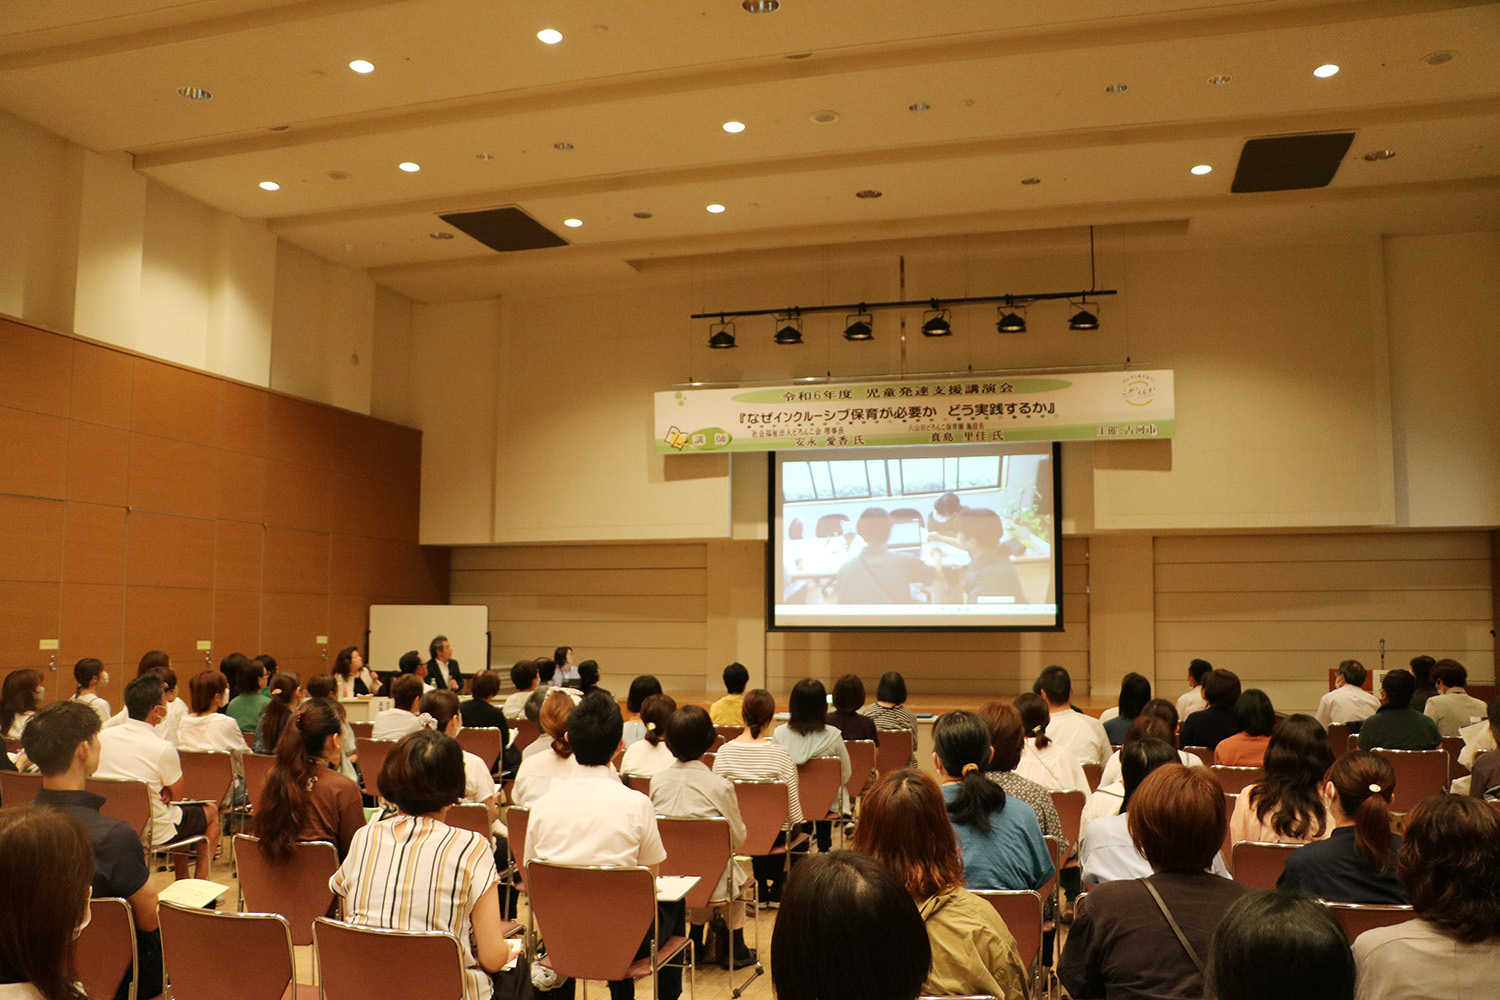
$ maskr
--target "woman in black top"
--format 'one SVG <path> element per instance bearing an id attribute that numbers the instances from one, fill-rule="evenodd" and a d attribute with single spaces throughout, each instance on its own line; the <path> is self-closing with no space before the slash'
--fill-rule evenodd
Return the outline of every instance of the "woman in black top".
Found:
<path id="1" fill-rule="evenodd" d="M 460 705 L 460 720 L 466 728 L 494 728 L 499 729 L 502 747 L 509 746 L 509 726 L 502 709 L 490 702 L 500 690 L 500 681 L 498 673 L 487 669 L 474 675 L 470 690 L 471 698 Z"/>
<path id="2" fill-rule="evenodd" d="M 1371 752 L 1353 751 L 1336 760 L 1325 777 L 1322 793 L 1335 825 L 1330 836 L 1297 849 L 1288 856 L 1276 887 L 1310 892 L 1330 902 L 1405 905 L 1410 901 L 1394 869 L 1402 838 L 1390 831 L 1389 805 L 1395 782 L 1394 770 L 1387 759 Z"/>

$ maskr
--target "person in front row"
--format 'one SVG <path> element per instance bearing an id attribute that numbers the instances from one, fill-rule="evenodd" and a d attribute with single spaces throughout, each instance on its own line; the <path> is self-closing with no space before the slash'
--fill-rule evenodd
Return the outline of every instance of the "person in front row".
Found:
<path id="1" fill-rule="evenodd" d="M 77 819 L 61 810 L 34 805 L 0 809 L 0 885 L 5 887 L 0 899 L 0 996 L 12 1000 L 88 1000 L 76 980 L 75 942 L 90 918 L 90 882 L 94 868 L 89 836 Z"/>
<path id="2" fill-rule="evenodd" d="M 423 727 L 423 722 L 417 714 L 417 705 L 424 692 L 424 686 L 420 677 L 414 674 L 406 674 L 398 677 L 392 684 L 390 694 L 394 707 L 379 712 L 373 721 L 371 738 L 379 740 L 397 740 Z"/>
<path id="3" fill-rule="evenodd" d="M 1485 718 L 1487 714 L 1487 708 L 1484 702 L 1468 694 L 1464 686 L 1467 682 L 1467 669 L 1460 663 L 1451 659 L 1443 659 L 1436 663 L 1433 674 L 1438 694 L 1429 698 L 1423 709 L 1425 715 L 1434 720 L 1443 738 L 1458 737 L 1460 729 Z"/>
<path id="4" fill-rule="evenodd" d="M 855 528 L 865 544 L 860 552 L 849 559 L 838 570 L 835 580 L 835 595 L 838 603 L 844 605 L 880 604 L 913 604 L 912 584 L 929 585 L 936 579 L 935 569 L 909 553 L 890 551 L 887 546 L 894 521 L 888 511 L 880 507 L 868 507 L 860 514 Z"/>
<path id="5" fill-rule="evenodd" d="M 1431 718 L 1411 708 L 1410 704 L 1415 688 L 1415 678 L 1407 670 L 1393 669 L 1384 674 L 1381 684 L 1381 708 L 1364 722 L 1358 735 L 1359 749 L 1431 750 L 1441 745 L 1441 736 L 1437 725 Z"/>
<path id="6" fill-rule="evenodd" d="M 727 693 L 712 704 L 708 710 L 712 723 L 717 726 L 743 726 L 741 714 L 744 692 L 749 680 L 748 669 L 736 661 L 723 668 L 722 678 Z"/>
<path id="7" fill-rule="evenodd" d="M 1228 669 L 1213 669 L 1203 677 L 1202 688 L 1208 706 L 1183 718 L 1179 731 L 1179 746 L 1184 747 L 1204 747 L 1215 750 L 1221 741 L 1242 731 L 1235 711 L 1241 692 L 1241 683 L 1238 675 Z"/>
<path id="8" fill-rule="evenodd" d="M 136 995 L 155 998 L 162 990 L 161 950 L 157 916 L 157 892 L 143 858 L 139 838 L 126 822 L 100 814 L 105 799 L 85 789 L 85 781 L 98 769 L 100 754 L 100 721 L 91 707 L 67 700 L 44 707 L 30 720 L 21 737 L 27 756 L 42 773 L 42 789 L 37 792 L 34 804 L 58 808 L 82 823 L 93 848 L 93 894 L 96 898 L 119 897 L 129 903 L 135 927 L 139 975 Z M 120 1000 L 129 995 L 132 976 L 125 976 L 116 995 Z M 14 883 L 7 883 L 6 895 L 18 888 Z"/>
<path id="9" fill-rule="evenodd" d="M 1316 710 L 1316 719 L 1325 729 L 1332 724 L 1361 723 L 1379 709 L 1380 703 L 1376 697 L 1362 688 L 1368 675 L 1366 668 L 1358 661 L 1350 659 L 1340 662 L 1333 690 L 1322 696 Z"/>
<path id="10" fill-rule="evenodd" d="M 1355 994 L 1356 969 L 1346 933 L 1326 906 L 1310 894 L 1273 890 L 1251 892 L 1230 906 L 1214 936 L 1208 971 L 1209 996 L 1219 1000 L 1352 1000 Z"/>
<path id="11" fill-rule="evenodd" d="M 524 850 L 524 861 L 540 860 L 572 865 L 601 866 L 645 866 L 653 869 L 666 859 L 650 797 L 624 786 L 609 765 L 614 752 L 622 745 L 623 719 L 617 702 L 600 691 L 584 695 L 568 717 L 567 739 L 578 766 L 572 777 L 556 783 L 532 805 Z M 657 942 L 684 934 L 684 905 L 680 900 L 672 903 L 658 902 Z M 657 972 L 657 997 L 661 1000 L 676 1000 L 681 992 L 681 966 L 666 965 Z M 612 1000 L 630 1000 L 634 995 L 634 979 L 609 981 Z M 649 956 L 651 939 L 649 930 L 636 957 Z"/>
<path id="12" fill-rule="evenodd" d="M 1093 716 L 1074 710 L 1071 701 L 1073 689 L 1068 671 L 1061 666 L 1052 665 L 1045 668 L 1040 675 L 1040 693 L 1046 700 L 1050 717 L 1047 728 L 1048 736 L 1070 752 L 1079 763 L 1089 763 L 1104 766 L 1112 751 L 1111 741 L 1103 723 Z"/>

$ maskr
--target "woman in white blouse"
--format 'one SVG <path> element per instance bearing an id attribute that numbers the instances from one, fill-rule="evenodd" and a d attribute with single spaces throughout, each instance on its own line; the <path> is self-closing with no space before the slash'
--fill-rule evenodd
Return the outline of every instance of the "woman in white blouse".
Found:
<path id="1" fill-rule="evenodd" d="M 545 750 L 523 757 L 511 793 L 512 804 L 527 809 L 550 788 L 554 780 L 572 777 L 578 768 L 567 740 L 567 724 L 575 703 L 571 697 L 561 689 L 551 689 L 542 704 L 537 723 L 544 736 L 550 737 L 550 746 Z M 535 743 L 543 743 L 540 737 Z"/>
<path id="2" fill-rule="evenodd" d="M 177 735 L 179 749 L 191 751 L 226 751 L 231 754 L 235 779 L 230 801 L 237 803 L 245 801 L 246 795 L 243 777 L 242 757 L 248 749 L 241 731 L 234 719 L 219 712 L 229 699 L 227 681 L 221 672 L 210 670 L 195 675 L 189 682 L 189 712 L 180 719 Z"/>
<path id="3" fill-rule="evenodd" d="M 498 818 L 497 789 L 488 767 L 478 755 L 463 751 L 465 787 L 461 802 L 486 805 L 490 823 L 494 825 Z M 462 728 L 459 699 L 451 690 L 437 689 L 424 694 L 419 704 L 419 713 L 431 716 L 438 731 L 455 738 Z"/>
<path id="4" fill-rule="evenodd" d="M 1051 790 L 1088 790 L 1087 779 L 1077 758 L 1059 744 L 1050 740 L 1046 734 L 1050 713 L 1046 702 L 1038 694 L 1026 693 L 1014 699 L 1014 707 L 1020 712 L 1027 739 L 1020 762 L 1015 769 L 1016 773 Z"/>
<path id="5" fill-rule="evenodd" d="M 665 739 L 667 725 L 676 709 L 675 700 L 664 694 L 655 694 L 646 698 L 640 708 L 640 716 L 644 729 L 644 737 L 627 746 L 620 765 L 621 774 L 626 775 L 652 776 L 672 766 L 676 760 Z"/>
<path id="6" fill-rule="evenodd" d="M 100 716 L 101 724 L 109 720 L 111 712 L 108 702 L 97 693 L 109 680 L 109 676 L 101 661 L 95 658 L 84 658 L 77 661 L 73 670 L 77 687 L 73 700 L 89 705 Z"/>
<path id="7" fill-rule="evenodd" d="M 333 675 L 337 684 L 336 696 L 340 699 L 371 695 L 378 687 L 378 683 L 365 665 L 362 656 L 357 647 L 346 647 L 337 654 L 333 668 Z"/>

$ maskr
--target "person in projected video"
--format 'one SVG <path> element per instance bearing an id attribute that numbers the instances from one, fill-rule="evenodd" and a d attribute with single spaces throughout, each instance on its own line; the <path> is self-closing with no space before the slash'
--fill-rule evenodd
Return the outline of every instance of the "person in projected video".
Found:
<path id="1" fill-rule="evenodd" d="M 964 508 L 955 518 L 959 545 L 970 554 L 970 563 L 963 569 L 959 582 L 965 603 L 978 603 L 980 598 L 1009 597 L 1020 600 L 1022 590 L 1019 576 L 1011 560 L 1013 550 L 1000 515 L 988 508 Z"/>
<path id="2" fill-rule="evenodd" d="M 842 565 L 836 575 L 835 594 L 838 604 L 914 604 L 911 584 L 931 584 L 936 577 L 936 570 L 912 554 L 890 551 L 887 547 L 893 522 L 890 512 L 880 507 L 869 507 L 861 513 L 856 524 L 856 531 L 865 543 L 860 552 Z"/>

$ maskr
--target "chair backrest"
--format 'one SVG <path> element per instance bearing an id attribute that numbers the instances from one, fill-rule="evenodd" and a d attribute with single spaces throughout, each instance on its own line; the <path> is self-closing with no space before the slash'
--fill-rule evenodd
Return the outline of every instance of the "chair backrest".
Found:
<path id="1" fill-rule="evenodd" d="M 1225 792 L 1240 793 L 1248 786 L 1260 782 L 1264 776 L 1263 768 L 1254 767 L 1242 767 L 1223 765 L 1211 765 L 1211 770 L 1220 783 Z"/>
<path id="2" fill-rule="evenodd" d="M 747 835 L 739 850 L 743 855 L 769 855 L 778 835 L 783 832 L 789 819 L 788 788 L 786 782 L 766 780 L 746 781 L 735 780 L 733 784 L 741 815 L 746 825 Z"/>
<path id="3" fill-rule="evenodd" d="M 480 803 L 456 803 L 444 809 L 443 822 L 451 827 L 472 831 L 489 840 L 492 835 L 487 807 Z"/>
<path id="4" fill-rule="evenodd" d="M 876 754 L 876 769 L 881 777 L 890 772 L 906 768 L 912 752 L 912 732 L 908 730 L 892 730 L 880 729 L 879 734 L 879 741 Z"/>
<path id="5" fill-rule="evenodd" d="M 247 749 L 254 750 L 254 732 L 242 732 L 241 735 L 246 745 Z"/>
<path id="6" fill-rule="evenodd" d="M 1381 749 L 1376 751 L 1390 761 L 1395 772 L 1395 785 L 1392 797 L 1391 810 L 1403 814 L 1412 810 L 1421 799 L 1444 792 L 1448 781 L 1448 754 L 1442 749 L 1414 751 Z"/>
<path id="7" fill-rule="evenodd" d="M 1198 757 L 1206 767 L 1214 765 L 1214 749 L 1202 746 L 1181 746 L 1181 751 L 1192 754 Z"/>
<path id="8" fill-rule="evenodd" d="M 315 921 L 313 933 L 323 1000 L 368 1000 L 372 997 L 398 997 L 402 1000 L 455 1000 L 464 994 L 464 957 L 458 939 L 449 933 L 400 931 L 355 926 L 321 917 Z"/>
<path id="9" fill-rule="evenodd" d="M 633 790 L 649 795 L 651 780 L 651 775 L 627 773 L 622 776 L 626 785 Z"/>
<path id="10" fill-rule="evenodd" d="M 1102 779 L 1103 770 L 1103 766 L 1092 762 L 1082 762 L 1081 767 L 1086 778 L 1090 794 L 1097 789 Z"/>
<path id="11" fill-rule="evenodd" d="M 715 725 L 714 727 L 717 735 L 725 742 L 730 741 L 736 738 L 743 732 L 745 727 L 742 725 Z"/>
<path id="12" fill-rule="evenodd" d="M 716 731 L 715 736 L 707 751 L 714 753 L 726 742 L 725 737 Z"/>
<path id="13" fill-rule="evenodd" d="M 373 720 L 368 720 L 354 721 L 352 720 L 347 723 L 350 730 L 356 738 L 373 738 Z"/>
<path id="14" fill-rule="evenodd" d="M 823 819 L 833 807 L 842 784 L 841 763 L 838 757 L 812 757 L 798 767 L 798 798 L 805 820 Z"/>
<path id="15" fill-rule="evenodd" d="M 716 753 L 712 752 L 706 752 L 701 759 L 705 766 L 712 770 L 713 768 L 716 757 Z"/>
<path id="16" fill-rule="evenodd" d="M 42 779 L 40 774 L 5 770 L 0 772 L 0 805 L 7 807 L 30 804 L 42 786 Z"/>
<path id="17" fill-rule="evenodd" d="M 324 841 L 296 843 L 290 860 L 282 865 L 274 865 L 261 853 L 259 838 L 239 833 L 233 840 L 234 855 L 245 907 L 248 911 L 279 914 L 287 919 L 294 945 L 312 945 L 312 921 L 328 913 L 335 898 L 328 881 L 337 870 L 339 862 L 335 845 Z"/>
<path id="18" fill-rule="evenodd" d="M 137 961 L 135 932 L 132 913 L 126 900 L 116 897 L 99 897 L 90 900 L 90 922 L 77 939 L 76 952 L 77 979 L 89 997 L 114 997 L 120 984 Z M 133 983 L 128 995 L 134 1000 L 136 992 Z"/>
<path id="19" fill-rule="evenodd" d="M 529 821 L 529 809 L 511 805 L 505 812 L 505 821 L 508 845 L 513 859 L 516 862 L 520 889 L 526 892 L 525 869 L 521 863 L 524 856 L 525 842 Z"/>
<path id="20" fill-rule="evenodd" d="M 1225 792 L 1225 799 L 1226 804 L 1224 837 L 1221 849 L 1222 858 L 1232 873 L 1232 854 L 1233 842 L 1230 830 L 1230 823 L 1237 804 L 1238 794 Z"/>
<path id="21" fill-rule="evenodd" d="M 1345 744 L 1345 752 L 1352 752 L 1360 749 L 1357 733 L 1350 733 Z"/>
<path id="22" fill-rule="evenodd" d="M 842 536 L 845 532 L 844 525 L 850 523 L 848 518 L 841 513 L 833 513 L 820 516 L 815 525 L 815 537 L 821 538 Z"/>
<path id="23" fill-rule="evenodd" d="M 232 755 L 224 750 L 208 751 L 179 750 L 184 786 L 184 799 L 221 803 L 227 798 L 234 776 Z"/>
<path id="24" fill-rule="evenodd" d="M 158 909 L 164 966 L 174 1000 L 222 1000 L 230 983 L 235 1000 L 281 1000 L 296 979 L 290 929 L 285 918 L 276 914 L 219 912 L 162 901 Z"/>
<path id="25" fill-rule="evenodd" d="M 714 892 L 732 855 L 729 821 L 723 818 L 678 818 L 657 816 L 657 826 L 668 858 L 660 864 L 661 875 L 698 876 L 700 880 L 684 899 L 687 908 L 701 908 L 713 901 Z"/>
<path id="26" fill-rule="evenodd" d="M 524 718 L 523 719 L 513 720 L 509 723 L 513 731 L 512 745 L 518 750 L 523 750 L 538 738 L 540 731 L 536 723 Z"/>
<path id="27" fill-rule="evenodd" d="M 1059 873 L 1063 866 L 1063 860 L 1060 842 L 1055 835 L 1044 835 L 1043 838 L 1052 861 L 1054 871 L 1048 881 L 1039 891 L 1044 898 L 1050 897 L 1057 883 Z"/>
<path id="28" fill-rule="evenodd" d="M 462 749 L 477 756 L 484 762 L 486 767 L 493 771 L 503 749 L 500 730 L 494 727 L 463 727 L 458 732 L 457 739 Z"/>
<path id="29" fill-rule="evenodd" d="M 1236 841 L 1232 847 L 1232 869 L 1235 881 L 1259 889 L 1274 889 L 1283 869 L 1287 856 L 1302 845 Z"/>
<path id="30" fill-rule="evenodd" d="M 356 744 L 360 774 L 363 780 L 363 791 L 372 798 L 379 798 L 377 782 L 380 771 L 388 754 L 395 746 L 397 741 L 356 738 Z"/>
<path id="31" fill-rule="evenodd" d="M 1325 902 L 1325 906 L 1330 910 L 1346 932 L 1351 945 L 1358 935 L 1368 930 L 1398 924 L 1413 919 L 1416 915 L 1411 905 L 1358 904 Z"/>
<path id="32" fill-rule="evenodd" d="M 1450 781 L 1471 773 L 1469 768 L 1460 763 L 1459 756 L 1464 747 L 1465 743 L 1462 737 L 1447 737 L 1442 739 L 1440 746 L 1449 755 L 1449 763 L 1448 772 Z"/>
<path id="33" fill-rule="evenodd" d="M 132 828 L 146 845 L 151 823 L 151 810 L 148 785 L 141 781 L 133 781 L 90 778 L 85 783 L 86 790 L 104 798 L 105 802 L 100 807 L 101 814 L 123 821 Z"/>
<path id="34" fill-rule="evenodd" d="M 1059 817 L 1063 834 L 1072 845 L 1078 846 L 1082 814 L 1088 794 L 1082 790 L 1070 789 L 1068 790 L 1052 790 L 1050 795 Z"/>
<path id="35" fill-rule="evenodd" d="M 1043 938 L 1043 917 L 1044 901 L 1041 894 L 1032 890 L 974 890 L 975 893 L 992 905 L 1015 939 L 1023 968 L 1029 968 L 1039 953 Z"/>
<path id="36" fill-rule="evenodd" d="M 578 979 L 623 980 L 656 916 L 654 879 L 649 868 L 632 866 L 612 868 L 564 865 L 534 859 L 526 865 L 530 902 L 540 934 L 546 942 L 549 965 L 560 975 Z"/>
<path id="37" fill-rule="evenodd" d="M 1345 723 L 1330 723 L 1327 729 L 1327 734 L 1330 745 L 1338 753 L 1338 749 L 1346 745 L 1351 731 L 1350 727 Z"/>
<path id="38" fill-rule="evenodd" d="M 241 758 L 248 799 L 253 810 L 258 808 L 270 773 L 276 762 L 275 755 L 263 755 L 247 753 Z"/>
<path id="39" fill-rule="evenodd" d="M 874 740 L 846 740 L 845 745 L 851 767 L 851 774 L 845 789 L 851 799 L 859 797 L 870 782 L 875 769 L 877 751 Z"/>

